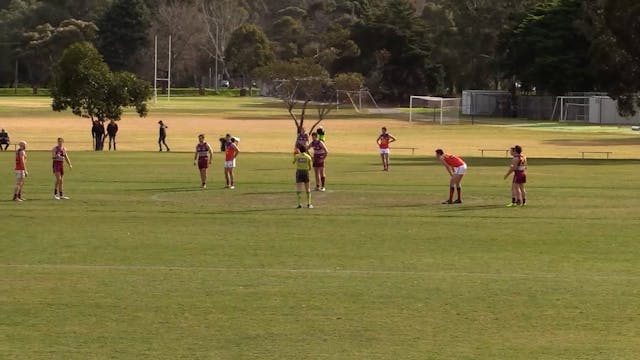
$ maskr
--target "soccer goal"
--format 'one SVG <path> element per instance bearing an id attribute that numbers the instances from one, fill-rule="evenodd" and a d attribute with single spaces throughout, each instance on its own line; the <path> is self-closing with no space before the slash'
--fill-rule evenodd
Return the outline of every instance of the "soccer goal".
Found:
<path id="1" fill-rule="evenodd" d="M 373 97 L 369 90 L 361 90 L 356 91 L 336 90 L 336 109 L 352 107 L 357 113 L 380 113 L 382 111 Z"/>
<path id="2" fill-rule="evenodd" d="M 418 121 L 429 121 L 442 124 L 449 123 L 459 123 L 460 118 L 461 102 L 461 98 L 447 98 L 427 96 L 411 96 L 410 99 L 409 118 L 409 122 Z"/>
<path id="3" fill-rule="evenodd" d="M 590 100 L 591 96 L 557 96 L 552 115 L 552 120 L 558 120 L 561 122 L 577 121 L 575 122 L 589 122 L 589 114 Z"/>

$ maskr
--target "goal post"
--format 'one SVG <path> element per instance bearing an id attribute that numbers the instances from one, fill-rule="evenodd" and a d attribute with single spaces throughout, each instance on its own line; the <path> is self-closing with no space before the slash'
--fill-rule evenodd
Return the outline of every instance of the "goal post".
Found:
<path id="1" fill-rule="evenodd" d="M 461 106 L 461 98 L 448 98 L 429 96 L 410 96 L 409 109 L 409 122 L 418 121 L 429 121 L 440 124 L 453 123 L 459 123 Z"/>
<path id="2" fill-rule="evenodd" d="M 582 122 L 589 122 L 590 104 L 590 98 L 593 96 L 558 96 L 555 102 L 551 120 L 557 120 L 561 122 L 575 121 Z"/>
<path id="3" fill-rule="evenodd" d="M 383 112 L 380 108 L 369 90 L 364 89 L 355 91 L 339 90 L 336 91 L 336 109 L 338 110 L 342 107 L 352 107 L 356 112 L 360 113 L 367 112 L 371 113 L 376 112 Z"/>

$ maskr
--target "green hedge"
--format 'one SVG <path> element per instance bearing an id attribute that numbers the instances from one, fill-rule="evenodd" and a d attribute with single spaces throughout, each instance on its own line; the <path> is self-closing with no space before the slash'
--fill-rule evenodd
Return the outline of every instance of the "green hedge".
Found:
<path id="1" fill-rule="evenodd" d="M 232 89 L 222 88 L 217 91 L 213 89 L 205 89 L 204 96 L 215 96 L 238 97 L 240 96 L 240 89 Z M 0 88 L 0 96 L 32 96 L 33 92 L 31 88 L 20 87 L 16 92 L 14 88 Z M 178 97 L 182 96 L 187 97 L 195 97 L 200 96 L 199 89 L 197 88 L 171 88 L 171 95 Z M 36 96 L 50 96 L 50 92 L 49 89 L 43 88 L 39 88 Z M 160 88 L 158 90 L 158 96 L 166 96 L 166 93 L 162 93 Z M 257 95 L 259 91 L 258 89 L 253 89 L 253 94 Z"/>
<path id="2" fill-rule="evenodd" d="M 32 88 L 27 88 L 21 87 L 16 89 L 12 88 L 0 88 L 0 96 L 50 96 L 50 89 L 42 88 L 37 89 L 37 95 L 34 95 Z"/>

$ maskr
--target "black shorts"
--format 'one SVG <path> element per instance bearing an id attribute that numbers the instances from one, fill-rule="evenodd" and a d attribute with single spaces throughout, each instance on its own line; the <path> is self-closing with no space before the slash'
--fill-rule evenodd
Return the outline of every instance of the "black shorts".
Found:
<path id="1" fill-rule="evenodd" d="M 309 171 L 305 170 L 297 170 L 296 173 L 296 183 L 308 183 L 309 181 Z"/>

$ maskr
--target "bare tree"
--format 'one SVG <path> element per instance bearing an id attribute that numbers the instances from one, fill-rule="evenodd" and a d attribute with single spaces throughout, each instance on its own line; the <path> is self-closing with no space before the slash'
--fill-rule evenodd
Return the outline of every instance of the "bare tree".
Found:
<path id="1" fill-rule="evenodd" d="M 316 63 L 311 59 L 300 59 L 292 62 L 277 61 L 256 70 L 255 74 L 259 78 L 275 85 L 277 95 L 284 103 L 290 116 L 294 120 L 297 135 L 302 131 L 307 110 L 312 107 L 317 109 L 317 121 L 312 125 L 309 134 L 323 121 L 333 108 L 334 104 L 332 97 L 332 81 L 327 71 L 320 65 Z M 297 107 L 300 112 L 296 114 Z"/>
<path id="2" fill-rule="evenodd" d="M 210 56 L 202 50 L 207 44 L 207 36 L 201 31 L 205 23 L 198 6 L 194 3 L 175 0 L 168 0 L 160 4 L 153 19 L 150 34 L 154 36 L 158 35 L 162 40 L 172 36 L 172 70 L 176 77 L 177 82 L 189 76 L 193 76 L 193 82 L 196 87 L 202 85 L 200 81 L 204 70 L 202 65 Z M 159 41 L 159 51 L 168 52 L 166 41 Z"/>
<path id="3" fill-rule="evenodd" d="M 196 3 L 200 10 L 202 18 L 204 19 L 204 27 L 205 33 L 208 39 L 207 45 L 202 49 L 207 52 L 211 58 L 215 59 L 221 64 L 223 73 L 228 77 L 228 72 L 225 65 L 225 50 L 232 33 L 249 19 L 249 14 L 244 6 L 244 2 L 240 0 L 197 0 Z"/>

